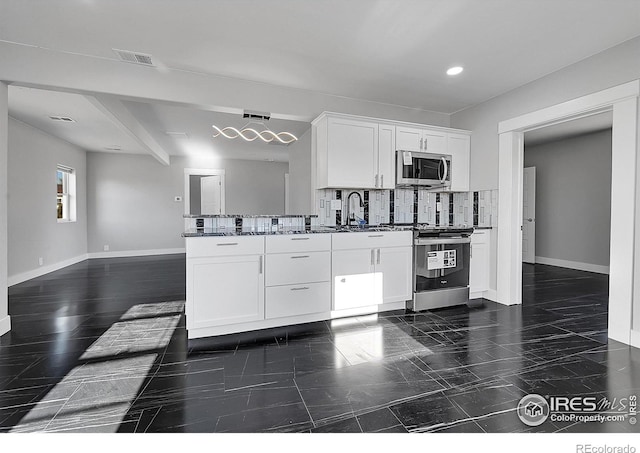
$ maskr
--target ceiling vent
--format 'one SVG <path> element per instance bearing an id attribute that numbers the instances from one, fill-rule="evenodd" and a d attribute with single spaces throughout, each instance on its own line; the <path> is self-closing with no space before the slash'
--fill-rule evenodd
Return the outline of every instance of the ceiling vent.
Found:
<path id="1" fill-rule="evenodd" d="M 270 113 L 268 112 L 263 112 L 244 110 L 243 114 L 243 118 L 254 119 L 258 120 L 267 121 L 270 119 Z"/>
<path id="2" fill-rule="evenodd" d="M 69 117 L 61 116 L 57 116 L 53 115 L 48 117 L 53 121 L 68 122 L 75 122 L 75 120 Z"/>
<path id="3" fill-rule="evenodd" d="M 152 59 L 151 55 L 138 52 L 135 52 L 117 49 L 112 49 L 118 56 L 122 61 L 149 66 L 155 66 Z"/>
<path id="4" fill-rule="evenodd" d="M 167 131 L 166 134 L 167 135 L 175 139 L 187 139 L 189 138 L 187 134 L 188 133 L 182 132 Z"/>

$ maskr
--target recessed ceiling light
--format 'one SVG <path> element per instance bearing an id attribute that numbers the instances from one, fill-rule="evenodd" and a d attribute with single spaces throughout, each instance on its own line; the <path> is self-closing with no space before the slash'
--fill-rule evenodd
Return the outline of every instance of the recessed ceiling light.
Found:
<path id="1" fill-rule="evenodd" d="M 107 146 L 103 149 L 110 151 L 120 151 L 123 149 L 119 146 L 117 145 L 113 145 L 111 146 Z"/>
<path id="2" fill-rule="evenodd" d="M 463 67 L 459 66 L 455 66 L 450 68 L 446 71 L 447 75 L 454 76 L 452 75 L 457 75 L 463 72 Z"/>

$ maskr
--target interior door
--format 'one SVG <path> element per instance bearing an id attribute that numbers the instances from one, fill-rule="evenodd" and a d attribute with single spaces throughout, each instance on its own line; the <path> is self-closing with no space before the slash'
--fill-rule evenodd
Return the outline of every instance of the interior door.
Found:
<path id="1" fill-rule="evenodd" d="M 535 193 L 536 171 L 535 167 L 524 168 L 523 179 L 523 211 L 522 234 L 523 245 L 522 248 L 522 258 L 523 262 L 535 264 Z"/>
<path id="2" fill-rule="evenodd" d="M 201 214 L 208 215 L 217 214 L 221 214 L 221 175 L 215 175 L 211 176 L 202 177 L 200 182 L 201 190 Z"/>

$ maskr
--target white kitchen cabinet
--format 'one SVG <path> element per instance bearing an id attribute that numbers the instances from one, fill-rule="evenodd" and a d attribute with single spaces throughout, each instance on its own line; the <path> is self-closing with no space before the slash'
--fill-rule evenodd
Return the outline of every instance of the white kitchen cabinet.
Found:
<path id="1" fill-rule="evenodd" d="M 317 234 L 301 235 L 266 236 L 266 279 L 265 316 L 267 320 L 326 312 L 331 311 L 331 234 Z"/>
<path id="2" fill-rule="evenodd" d="M 264 320 L 264 237 L 253 236 L 249 237 L 231 237 L 186 238 L 187 259 L 186 268 L 186 322 L 190 338 L 206 336 L 205 332 L 209 329 L 217 327 Z"/>
<path id="3" fill-rule="evenodd" d="M 342 187 L 351 188 L 375 188 L 376 176 L 378 172 L 378 123 L 331 116 L 332 117 L 324 117 L 316 132 L 318 136 L 316 143 L 318 188 Z"/>
<path id="4" fill-rule="evenodd" d="M 405 301 L 412 298 L 412 252 L 413 250 L 411 246 L 406 246 L 402 247 L 378 248 L 376 254 L 375 272 L 378 279 L 382 278 L 382 287 L 383 303 L 388 303 L 398 301 Z"/>
<path id="5" fill-rule="evenodd" d="M 395 167 L 396 135 L 396 125 L 380 123 L 378 131 L 378 168 L 374 183 L 375 188 L 382 189 L 395 189 Z"/>
<path id="6" fill-rule="evenodd" d="M 380 304 L 382 302 L 381 297 L 376 298 L 376 280 L 373 265 L 375 249 L 367 249 L 339 250 L 333 250 L 332 257 L 333 299 L 333 310 L 340 310 Z M 360 233 L 346 233 L 350 234 L 362 234 Z"/>
<path id="7" fill-rule="evenodd" d="M 424 152 L 440 154 L 446 152 L 447 142 L 447 133 L 444 131 L 401 126 L 396 126 L 396 149 L 405 151 Z"/>
<path id="8" fill-rule="evenodd" d="M 451 166 L 451 182 L 450 191 L 459 192 L 469 192 L 469 171 L 470 149 L 470 136 L 465 134 L 459 134 L 449 133 L 447 137 L 447 154 L 450 154 L 452 159 Z"/>
<path id="9" fill-rule="evenodd" d="M 333 310 L 340 310 L 408 300 L 411 296 L 412 266 L 412 233 L 408 232 L 373 232 L 333 234 L 332 269 L 333 291 Z"/>
<path id="10" fill-rule="evenodd" d="M 263 255 L 241 255 L 239 256 L 229 256 L 190 258 L 187 265 L 187 329 L 195 329 L 264 320 L 264 288 Z"/>
<path id="11" fill-rule="evenodd" d="M 489 290 L 490 249 L 490 230 L 476 230 L 471 236 L 469 285 L 471 294 L 480 297 L 479 293 Z"/>

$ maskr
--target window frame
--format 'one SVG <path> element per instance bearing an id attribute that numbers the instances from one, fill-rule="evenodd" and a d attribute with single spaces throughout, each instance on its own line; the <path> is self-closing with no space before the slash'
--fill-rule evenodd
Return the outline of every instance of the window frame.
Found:
<path id="1" fill-rule="evenodd" d="M 56 167 L 56 219 L 58 223 L 71 223 L 76 222 L 76 177 L 74 168 L 59 164 Z M 59 178 L 59 173 L 62 173 L 62 184 L 58 184 Z M 62 213 L 60 213 L 60 205 L 62 208 Z"/>

